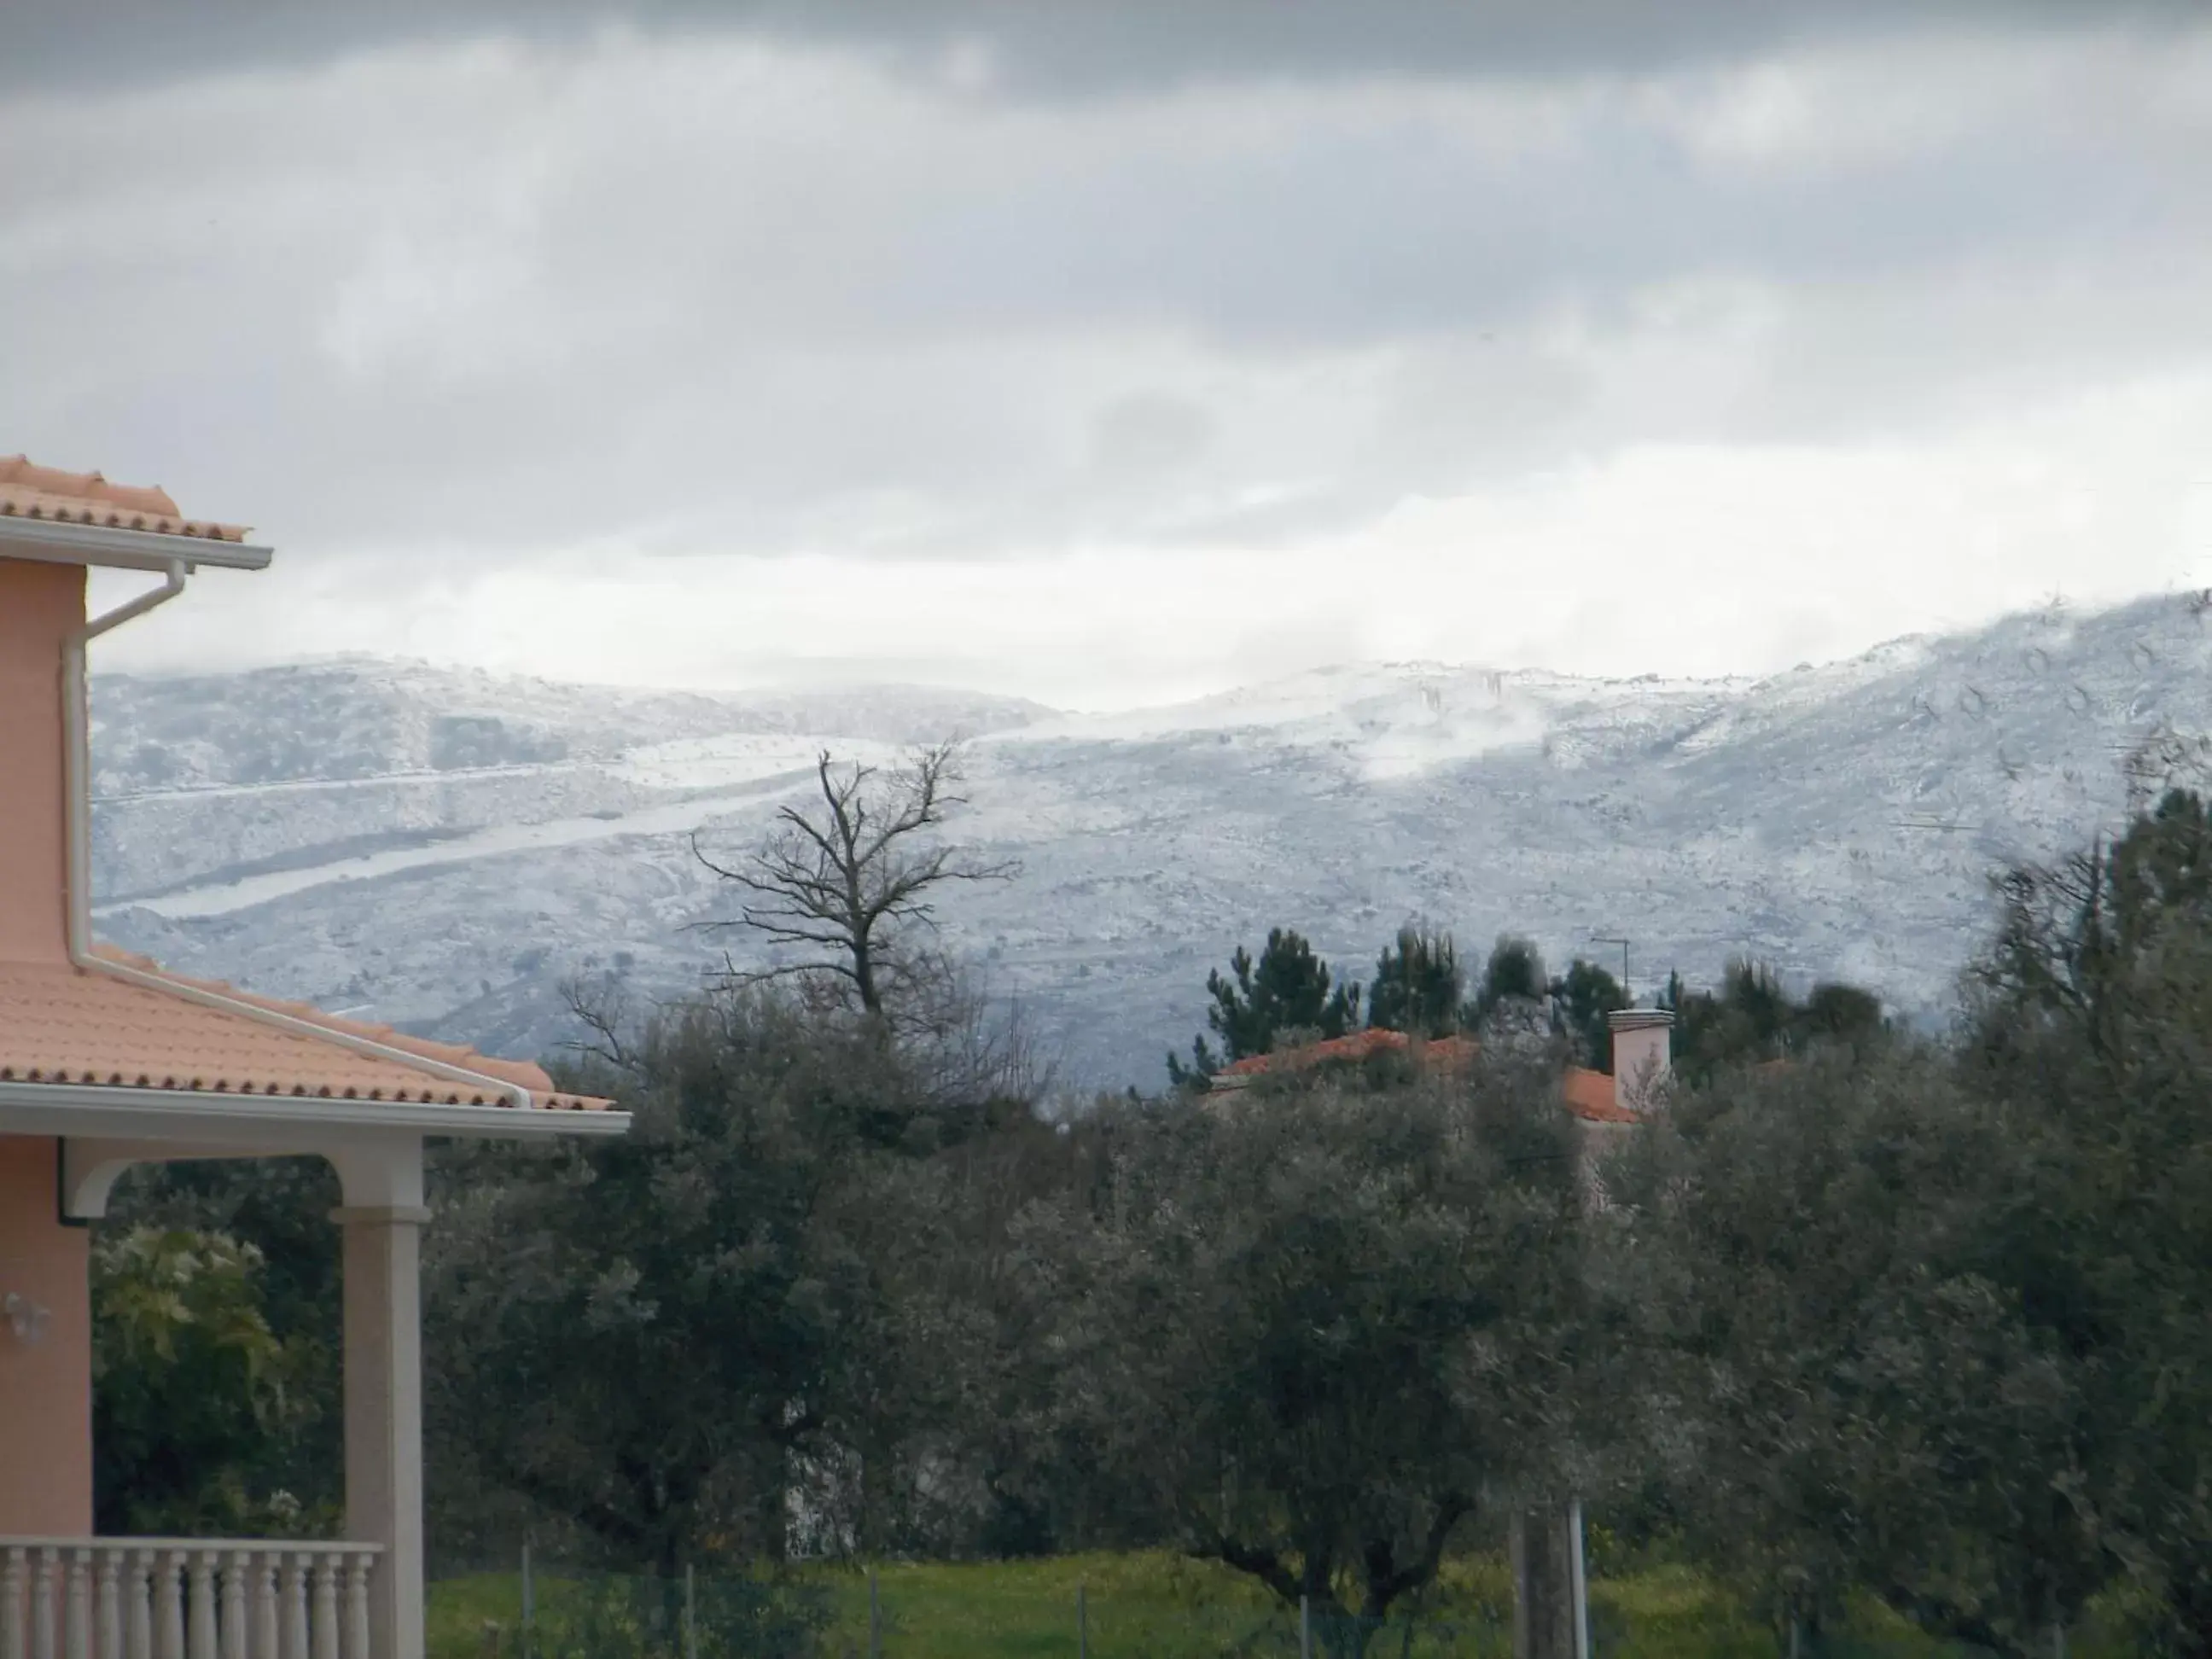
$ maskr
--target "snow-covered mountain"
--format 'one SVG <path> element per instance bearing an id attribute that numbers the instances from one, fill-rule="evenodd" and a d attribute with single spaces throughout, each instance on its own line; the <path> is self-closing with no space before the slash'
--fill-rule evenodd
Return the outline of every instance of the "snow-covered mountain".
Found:
<path id="1" fill-rule="evenodd" d="M 1937 1012 L 1988 918 L 1987 876 L 2002 860 L 2048 855 L 2117 821 L 2129 798 L 2131 754 L 2187 750 L 2212 726 L 2212 607 L 2161 598 L 2090 616 L 2039 611 L 1968 634 L 1895 641 L 1854 659 L 1753 681 L 1601 680 L 1414 663 L 1333 668 L 1170 708 L 1075 717 L 1010 698 L 897 687 L 754 696 L 663 694 L 501 678 L 371 659 L 192 679 L 101 677 L 94 684 L 96 872 L 103 933 L 179 967 L 513 1053 L 540 1053 L 565 1038 L 558 986 L 577 974 L 617 974 L 647 996 L 681 991 L 745 938 L 696 926 L 734 913 L 690 842 L 740 854 L 777 805 L 809 785 L 814 752 L 887 760 L 903 744 L 959 732 L 974 738 L 959 836 L 1023 866 L 1016 881 L 963 888 L 945 906 L 950 942 L 987 963 L 995 988 L 1022 999 L 1079 1084 L 1151 1083 L 1200 1022 L 1206 969 L 1275 923 L 1297 926 L 1355 975 L 1408 916 L 1451 927 L 1476 955 L 1503 929 L 1528 932 L 1557 959 L 1626 935 L 1640 989 L 1675 967 L 1695 983 L 1745 952 L 1798 976 L 1845 975 L 1909 1011 Z"/>

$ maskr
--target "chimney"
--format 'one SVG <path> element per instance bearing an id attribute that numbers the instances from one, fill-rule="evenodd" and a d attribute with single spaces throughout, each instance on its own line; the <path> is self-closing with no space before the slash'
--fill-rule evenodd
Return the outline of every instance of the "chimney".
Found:
<path id="1" fill-rule="evenodd" d="M 1671 1030 L 1674 1015 L 1665 1009 L 1616 1009 L 1607 1016 L 1611 1032 L 1615 1104 L 1638 1112 L 1646 1109 L 1655 1091 L 1671 1074 Z"/>
<path id="2" fill-rule="evenodd" d="M 68 829 L 64 655 L 68 637 L 85 623 L 86 571 L 82 565 L 11 558 L 0 545 L 0 962 L 68 963 Z"/>

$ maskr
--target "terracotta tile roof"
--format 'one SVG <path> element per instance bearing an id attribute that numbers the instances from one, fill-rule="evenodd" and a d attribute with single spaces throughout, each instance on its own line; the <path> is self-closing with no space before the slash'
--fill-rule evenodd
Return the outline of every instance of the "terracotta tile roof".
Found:
<path id="1" fill-rule="evenodd" d="M 1310 1066 L 1333 1062 L 1351 1062 L 1363 1060 L 1376 1053 L 1407 1047 L 1407 1037 L 1400 1032 L 1369 1028 L 1335 1039 L 1249 1056 L 1224 1066 L 1218 1075 L 1248 1078 L 1281 1069 L 1303 1069 Z"/>
<path id="2" fill-rule="evenodd" d="M 1615 1079 L 1613 1075 L 1583 1067 L 1570 1066 L 1562 1078 L 1562 1097 L 1571 1115 L 1585 1121 L 1606 1123 L 1632 1123 L 1640 1120 L 1638 1112 L 1618 1103 L 1615 1096 Z"/>
<path id="3" fill-rule="evenodd" d="M 244 541 L 246 527 L 185 519 L 172 498 L 159 487 L 135 487 L 112 483 L 97 472 L 74 473 L 35 465 L 21 454 L 0 458 L 0 518 L 20 517 L 237 543 Z"/>
<path id="4" fill-rule="evenodd" d="M 0 1082 L 42 1083 L 219 1093 L 462 1105 L 511 1106 L 506 1093 L 455 1081 L 398 1060 L 374 1056 L 158 990 L 60 964 L 0 962 Z M 219 984 L 161 974 L 179 988 L 211 991 L 341 1033 L 476 1072 L 528 1091 L 534 1108 L 595 1112 L 608 1108 L 605 1101 L 559 1093 L 540 1066 L 485 1058 L 465 1048 L 404 1036 L 384 1027 L 341 1020 L 305 1006 L 251 995 Z M 144 959 L 104 949 L 100 954 L 146 972 L 161 973 Z"/>
<path id="5" fill-rule="evenodd" d="M 1406 1033 L 1379 1028 L 1366 1028 L 1341 1037 L 1243 1059 L 1222 1067 L 1217 1078 L 1247 1079 L 1280 1069 L 1296 1070 L 1328 1063 L 1356 1063 L 1379 1053 L 1407 1049 L 1411 1042 Z M 1427 1064 L 1459 1066 L 1469 1062 L 1479 1047 L 1469 1038 L 1455 1036 L 1427 1042 L 1423 1048 Z"/>
<path id="6" fill-rule="evenodd" d="M 1407 1049 L 1410 1040 L 1401 1032 L 1370 1028 L 1325 1042 L 1246 1058 L 1223 1067 L 1214 1079 L 1214 1087 L 1237 1088 L 1266 1073 L 1280 1070 L 1301 1070 L 1321 1064 L 1358 1062 L 1377 1053 Z M 1601 1123 L 1631 1123 L 1639 1121 L 1639 1114 L 1616 1103 L 1614 1079 L 1611 1074 L 1570 1065 L 1561 1079 L 1561 1097 L 1569 1112 L 1581 1121 Z M 1480 1047 L 1474 1039 L 1456 1035 L 1427 1042 L 1423 1050 L 1426 1064 L 1457 1070 L 1471 1063 Z"/>

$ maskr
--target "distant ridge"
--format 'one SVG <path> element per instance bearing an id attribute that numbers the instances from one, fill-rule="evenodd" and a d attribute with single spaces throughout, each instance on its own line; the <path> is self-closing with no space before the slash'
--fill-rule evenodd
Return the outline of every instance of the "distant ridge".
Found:
<path id="1" fill-rule="evenodd" d="M 1071 1077 L 1103 1085 L 1158 1081 L 1162 1052 L 1198 1027 L 1206 969 L 1274 923 L 1297 924 L 1356 978 L 1396 925 L 1413 915 L 1453 928 L 1472 952 L 1506 927 L 1531 933 L 1555 960 L 1626 933 L 1638 976 L 1710 978 L 1730 954 L 1759 955 L 1792 977 L 1848 976 L 1923 1017 L 1941 1011 L 1989 915 L 1987 877 L 2002 859 L 2048 855 L 2116 821 L 2162 764 L 2187 766 L 2212 724 L 2212 617 L 2178 599 L 2151 599 L 2093 614 L 2024 613 L 1966 633 L 1899 638 L 1844 659 L 1750 680 L 1603 679 L 1430 663 L 1344 664 L 1164 708 L 1075 715 L 987 693 L 899 687 L 749 694 L 640 692 L 356 658 L 234 675 L 96 680 L 96 872 L 109 936 L 178 966 L 489 1047 L 538 1053 L 566 1036 L 557 987 L 574 974 L 616 974 L 647 997 L 685 989 L 720 946 L 686 926 L 732 908 L 690 854 L 691 830 L 737 851 L 808 775 L 817 746 L 875 760 L 957 729 L 975 736 L 962 834 L 1024 864 L 1019 880 L 951 896 L 947 933 L 1062 1046 Z"/>

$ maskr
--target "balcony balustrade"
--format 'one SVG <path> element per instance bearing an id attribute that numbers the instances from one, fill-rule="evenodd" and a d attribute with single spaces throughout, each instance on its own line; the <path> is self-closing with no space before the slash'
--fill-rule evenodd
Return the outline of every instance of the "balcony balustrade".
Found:
<path id="1" fill-rule="evenodd" d="M 380 1551 L 371 1544 L 161 1538 L 0 1538 L 0 1659 L 386 1659 L 371 1651 L 369 1586 Z"/>

